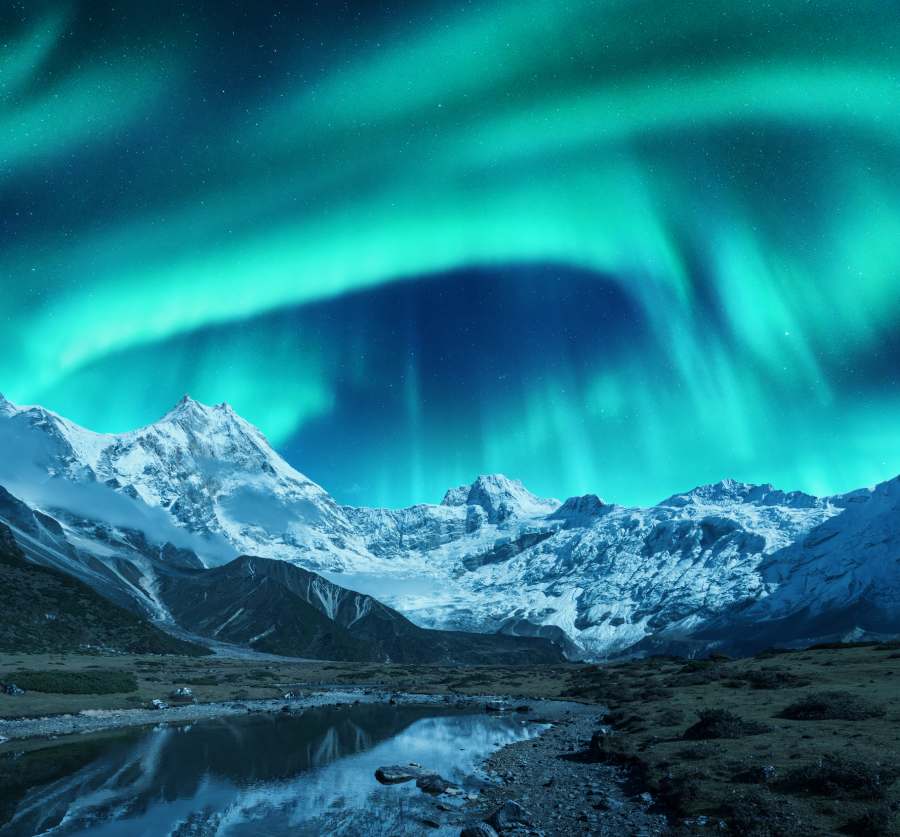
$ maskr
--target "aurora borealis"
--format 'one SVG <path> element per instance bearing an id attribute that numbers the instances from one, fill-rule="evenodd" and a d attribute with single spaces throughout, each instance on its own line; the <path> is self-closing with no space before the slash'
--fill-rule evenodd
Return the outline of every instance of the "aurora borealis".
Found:
<path id="1" fill-rule="evenodd" d="M 264 431 L 290 462 L 345 502 L 394 505 L 438 500 L 445 488 L 500 470 L 541 493 L 562 497 L 591 490 L 617 502 L 646 503 L 725 476 L 822 493 L 856 488 L 900 473 L 900 13 L 884 0 L 714 2 L 641 0 L 376 3 L 85 3 L 8 3 L 0 16 L 0 391 L 18 403 L 40 403 L 96 430 L 121 431 L 155 420 L 185 392 L 208 403 L 227 401 Z"/>

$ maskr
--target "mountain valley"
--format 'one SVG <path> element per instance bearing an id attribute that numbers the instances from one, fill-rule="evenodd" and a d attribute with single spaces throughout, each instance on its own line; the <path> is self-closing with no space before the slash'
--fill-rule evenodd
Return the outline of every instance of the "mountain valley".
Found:
<path id="1" fill-rule="evenodd" d="M 537 497 L 515 480 L 492 474 L 447 491 L 441 504 L 387 509 L 345 507 L 278 456 L 259 431 L 223 404 L 211 408 L 185 397 L 161 421 L 122 435 L 92 433 L 41 407 L 18 407 L 0 397 L 0 515 L 29 559 L 71 574 L 109 598 L 164 626 L 284 654 L 336 654 L 354 660 L 361 653 L 351 635 L 364 621 L 375 627 L 379 658 L 401 659 L 422 629 L 445 631 L 444 660 L 455 659 L 450 637 L 465 631 L 513 655 L 516 637 L 577 659 L 655 653 L 751 653 L 767 646 L 892 636 L 900 632 L 900 478 L 843 495 L 819 497 L 727 480 L 672 496 L 649 508 L 631 508 L 608 503 L 594 495 L 557 500 Z M 274 600 L 266 593 L 229 582 L 256 567 L 276 596 L 279 618 L 291 611 L 306 612 L 305 628 L 266 620 Z M 335 597 L 367 612 L 348 618 L 322 603 Z M 191 605 L 199 595 L 212 604 L 204 610 Z"/>

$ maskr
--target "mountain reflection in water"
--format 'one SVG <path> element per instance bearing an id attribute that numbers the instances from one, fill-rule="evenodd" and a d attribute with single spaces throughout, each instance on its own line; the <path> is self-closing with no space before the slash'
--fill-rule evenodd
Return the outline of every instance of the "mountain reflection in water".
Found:
<path id="1" fill-rule="evenodd" d="M 424 833 L 424 820 L 444 821 L 445 828 L 426 830 L 435 834 L 458 834 L 460 817 L 438 811 L 435 800 L 420 792 L 413 783 L 382 788 L 374 779 L 375 768 L 383 764 L 416 762 L 465 787 L 478 786 L 473 774 L 481 760 L 504 744 L 536 735 L 538 728 L 511 717 L 459 714 L 440 707 L 399 707 L 358 704 L 352 707 L 311 709 L 300 714 L 260 714 L 205 721 L 190 725 L 123 731 L 98 741 L 81 742 L 27 753 L 17 758 L 16 773 L 41 775 L 30 762 L 43 767 L 49 761 L 67 767 L 50 781 L 16 792 L 0 787 L 0 814 L 4 813 L 0 837 L 22 837 L 37 834 L 148 837 L 197 837 L 259 835 L 408 835 Z"/>

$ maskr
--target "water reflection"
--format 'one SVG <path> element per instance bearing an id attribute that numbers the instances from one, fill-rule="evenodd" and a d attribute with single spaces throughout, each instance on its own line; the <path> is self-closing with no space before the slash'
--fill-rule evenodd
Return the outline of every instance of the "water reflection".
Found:
<path id="1" fill-rule="evenodd" d="M 536 734 L 537 730 L 513 718 L 457 714 L 438 708 L 363 706 L 310 710 L 298 715 L 262 715 L 207 721 L 188 726 L 129 731 L 90 745 L 84 759 L 71 758 L 77 743 L 58 748 L 57 758 L 73 763 L 72 771 L 7 800 L 7 824 L 0 828 L 1 837 L 38 834 L 200 837 L 258 835 L 402 835 L 423 834 L 426 819 L 444 823 L 444 828 L 427 829 L 434 834 L 459 834 L 452 813 L 438 811 L 436 802 L 410 784 L 383 788 L 374 781 L 374 769 L 381 764 L 419 762 L 464 787 L 471 787 L 477 764 L 500 745 Z M 31 760 L 48 758 L 47 750 L 22 756 L 17 766 L 27 776 Z"/>

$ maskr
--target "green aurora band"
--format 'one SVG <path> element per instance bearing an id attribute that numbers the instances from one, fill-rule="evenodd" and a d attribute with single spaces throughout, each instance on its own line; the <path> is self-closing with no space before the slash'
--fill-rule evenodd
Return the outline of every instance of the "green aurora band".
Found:
<path id="1" fill-rule="evenodd" d="M 379 399 L 385 386 L 398 390 L 405 416 L 382 447 L 358 459 L 360 494 L 338 499 L 391 505 L 437 499 L 444 488 L 486 471 L 503 471 L 555 496 L 595 491 L 614 501 L 644 503 L 725 475 L 822 493 L 856 488 L 900 472 L 900 16 L 882 0 L 704 2 L 519 0 L 462 11 L 433 7 L 401 23 L 374 21 L 354 40 L 333 32 L 318 53 L 283 31 L 271 73 L 256 87 L 225 77 L 205 82 L 207 120 L 194 117 L 197 78 L 217 43 L 232 37 L 225 24 L 206 41 L 192 36 L 205 19 L 178 28 L 169 40 L 147 32 L 171 19 L 132 21 L 141 49 L 86 39 L 81 54 L 67 35 L 89 7 L 46 5 L 0 39 L 0 175 L 4 208 L 27 206 L 25 182 L 63 191 L 69 219 L 13 224 L 0 251 L 0 390 L 18 403 L 43 403 L 97 430 L 121 431 L 153 420 L 183 391 L 210 402 L 228 400 L 305 470 L 304 427 L 337 411 L 347 382 Z M 604 355 L 604 331 L 576 347 L 590 365 L 520 379 L 496 393 L 471 392 L 468 415 L 423 399 L 415 354 L 396 363 L 381 356 L 364 327 L 310 333 L 276 312 L 303 311 L 400 282 L 426 284 L 446 272 L 475 268 L 506 274 L 527 265 L 557 265 L 611 279 L 634 303 L 644 325 L 631 350 Z M 120 168 L 126 148 L 151 162 Z M 332 489 L 325 461 L 310 475 Z M 105 181 L 119 182 L 116 200 L 107 197 Z M 147 148 L 134 139 L 152 132 L 158 138 Z"/>

